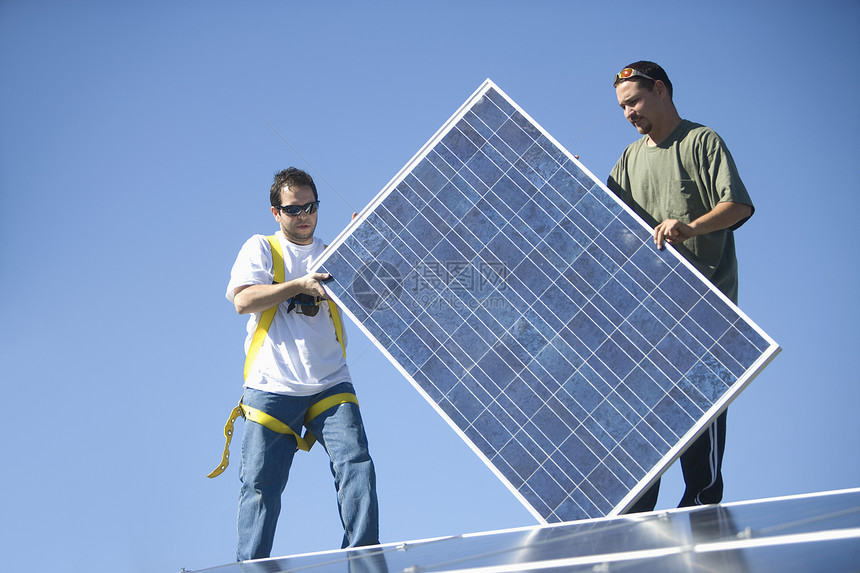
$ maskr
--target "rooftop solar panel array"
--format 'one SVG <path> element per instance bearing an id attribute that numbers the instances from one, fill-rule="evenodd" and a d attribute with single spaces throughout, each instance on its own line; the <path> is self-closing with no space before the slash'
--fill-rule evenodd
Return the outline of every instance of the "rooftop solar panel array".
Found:
<path id="1" fill-rule="evenodd" d="M 780 571 L 856 571 L 860 556 L 860 490 L 854 489 L 775 499 L 707 506 L 626 516 L 389 544 L 371 548 L 334 551 L 232 564 L 205 570 L 214 573 L 289 573 L 293 572 L 318 573 L 472 572 L 519 573 L 523 571 L 616 571 L 707 572 L 720 571 L 743 572 Z"/>
<path id="2" fill-rule="evenodd" d="M 329 247 L 317 267 L 335 277 L 326 287 L 339 305 L 542 523 L 615 515 L 629 506 L 778 351 L 777 345 L 672 249 L 656 250 L 650 228 L 492 82 L 488 79 Z"/>

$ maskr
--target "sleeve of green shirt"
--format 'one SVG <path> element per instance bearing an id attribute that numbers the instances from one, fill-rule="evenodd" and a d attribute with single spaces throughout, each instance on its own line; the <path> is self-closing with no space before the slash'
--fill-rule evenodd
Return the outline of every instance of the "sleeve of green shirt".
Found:
<path id="1" fill-rule="evenodd" d="M 724 142 L 714 131 L 707 128 L 700 128 L 696 138 L 699 157 L 699 167 L 700 177 L 707 183 L 701 187 L 709 194 L 709 206 L 712 210 L 719 202 L 732 202 L 748 205 L 752 208 L 750 218 L 754 212 L 755 208 L 745 186 L 742 181 L 732 156 Z M 733 231 L 743 225 L 750 217 L 746 217 L 728 229 Z"/>

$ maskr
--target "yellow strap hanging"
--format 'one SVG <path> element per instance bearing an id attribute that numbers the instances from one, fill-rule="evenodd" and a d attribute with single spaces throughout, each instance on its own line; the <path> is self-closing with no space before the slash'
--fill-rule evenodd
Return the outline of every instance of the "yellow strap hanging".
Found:
<path id="1" fill-rule="evenodd" d="M 229 448 L 231 443 L 234 427 L 235 420 L 243 415 L 241 401 L 232 411 L 224 428 L 225 446 L 222 456 L 222 460 L 219 466 L 207 475 L 208 478 L 214 478 L 216 477 L 225 471 L 229 464 Z"/>
<path id="2" fill-rule="evenodd" d="M 298 448 L 308 452 L 317 439 L 306 430 L 304 437 L 299 436 L 290 427 L 279 420 L 257 409 L 242 404 L 241 399 L 239 403 L 232 411 L 224 428 L 225 444 L 221 464 L 206 477 L 213 478 L 221 474 L 229 464 L 229 448 L 231 443 L 235 420 L 240 417 L 259 423 L 275 432 L 295 436 Z M 277 305 L 263 312 L 257 326 L 246 356 L 243 375 L 246 380 L 278 309 Z M 306 414 L 304 421 L 305 425 L 321 413 L 337 405 L 344 403 L 358 403 L 356 396 L 350 393 L 343 393 L 328 397 L 312 405 Z M 285 267 L 280 243 L 276 235 L 271 235 L 266 237 L 270 245 L 273 265 L 273 283 L 283 283 L 285 279 Z M 337 339 L 341 345 L 344 358 L 346 353 L 342 322 L 339 309 L 333 301 L 329 300 L 328 303 Z"/>

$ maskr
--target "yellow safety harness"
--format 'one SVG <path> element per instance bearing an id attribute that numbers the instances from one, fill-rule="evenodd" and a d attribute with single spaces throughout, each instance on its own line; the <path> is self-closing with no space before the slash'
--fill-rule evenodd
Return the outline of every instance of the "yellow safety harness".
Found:
<path id="1" fill-rule="evenodd" d="M 293 435 L 296 440 L 298 449 L 308 452 L 317 439 L 307 429 L 303 436 L 298 435 L 287 424 L 260 410 L 243 404 L 241 398 L 239 403 L 232 411 L 224 428 L 225 446 L 221 462 L 207 477 L 212 478 L 217 477 L 229 466 L 229 450 L 236 418 L 243 417 L 250 421 L 256 422 L 277 433 Z M 244 368 L 244 378 L 246 379 L 261 347 L 277 311 L 278 305 L 264 311 L 258 323 L 246 356 Z M 302 424 L 307 426 L 309 422 L 322 413 L 335 406 L 345 403 L 359 404 L 356 397 L 353 393 L 340 393 L 325 398 L 313 404 L 307 411 Z M 285 279 L 285 268 L 280 243 L 276 235 L 267 236 L 271 249 L 273 264 L 274 283 L 283 283 Z M 339 309 L 334 302 L 329 300 L 328 303 L 337 338 L 342 348 L 344 357 L 346 353 L 342 322 Z"/>

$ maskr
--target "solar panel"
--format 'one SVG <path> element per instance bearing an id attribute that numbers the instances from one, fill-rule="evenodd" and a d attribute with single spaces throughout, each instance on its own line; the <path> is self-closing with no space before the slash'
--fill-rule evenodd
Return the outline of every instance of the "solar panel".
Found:
<path id="1" fill-rule="evenodd" d="M 382 573 L 427 571 L 444 572 L 518 573 L 522 571 L 734 571 L 855 571 L 860 560 L 860 488 L 816 494 L 640 514 L 383 545 L 365 549 L 333 551 L 232 564 L 205 570 L 214 573 L 278 572 L 341 573 L 353 572 Z"/>
<path id="2" fill-rule="evenodd" d="M 777 353 L 778 346 L 671 248 L 656 250 L 650 228 L 490 80 L 486 81 L 327 249 L 317 268 L 335 277 L 325 286 L 339 305 L 542 524 L 611 515 L 624 511 Z"/>

